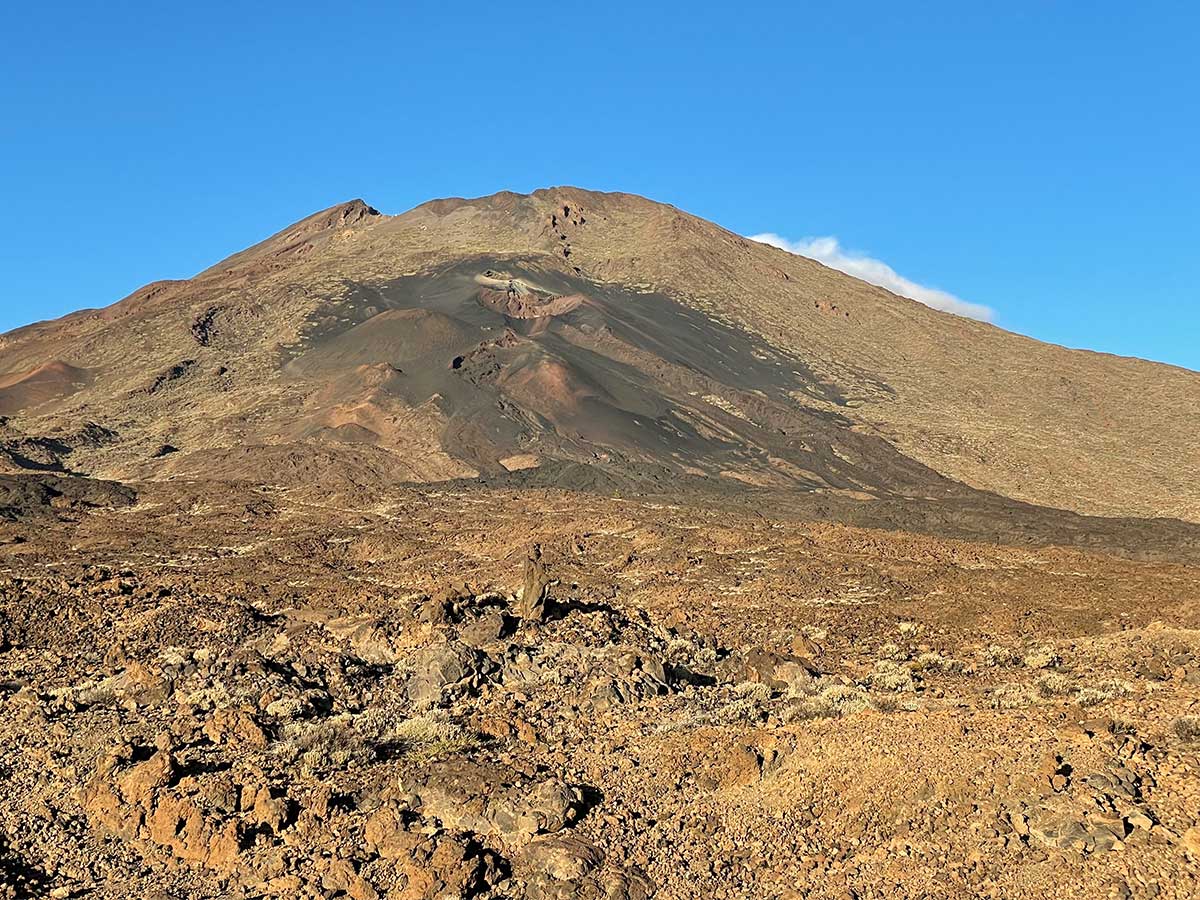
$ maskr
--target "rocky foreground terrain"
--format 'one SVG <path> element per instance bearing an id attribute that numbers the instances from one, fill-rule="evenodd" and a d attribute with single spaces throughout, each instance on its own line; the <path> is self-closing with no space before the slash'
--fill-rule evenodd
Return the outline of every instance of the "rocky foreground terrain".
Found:
<path id="1" fill-rule="evenodd" d="M 1196 897 L 1200 889 L 1200 573 L 1195 560 L 1133 560 L 1118 552 L 1008 546 L 804 521 L 787 515 L 535 489 L 396 487 L 368 502 L 239 484 L 180 480 L 127 487 L 87 480 L 8 476 L 0 499 L 0 896 L 116 898 L 608 898 Z"/>

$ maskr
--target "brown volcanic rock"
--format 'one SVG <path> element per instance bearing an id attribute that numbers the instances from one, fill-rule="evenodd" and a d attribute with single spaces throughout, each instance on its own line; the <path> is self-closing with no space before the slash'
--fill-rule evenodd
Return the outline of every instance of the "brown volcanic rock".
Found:
<path id="1" fill-rule="evenodd" d="M 359 198 L 316 213 L 263 241 L 222 261 L 201 274 L 227 274 L 241 271 L 250 272 L 267 267 L 271 268 L 283 266 L 314 251 L 323 243 L 335 238 L 338 232 L 367 224 L 382 215 Z"/>
<path id="2" fill-rule="evenodd" d="M 66 477 L 50 474 L 0 474 L 0 520 L 35 519 L 46 516 L 70 515 L 74 511 L 98 507 L 108 508 L 129 506 L 135 502 L 136 492 L 127 486 L 109 481 L 80 477 Z"/>
<path id="3" fill-rule="evenodd" d="M 139 504 L 38 521 L 21 543 L 0 544 L 0 886 L 15 896 L 206 897 L 748 898 L 1122 896 L 1187 900 L 1197 895 L 1198 723 L 1195 711 L 1200 673 L 1200 567 L 1190 561 L 1138 562 L 1060 548 L 1012 547 L 788 520 L 772 511 L 593 497 L 563 491 L 379 485 L 367 502 L 327 502 L 253 485 L 182 479 L 146 484 Z M 520 596 L 524 547 L 514 551 L 515 536 L 542 546 L 544 570 L 530 580 L 545 608 L 528 617 Z"/>
<path id="4" fill-rule="evenodd" d="M 480 199 L 436 201 L 390 218 L 356 200 L 316 214 L 187 281 L 151 285 L 101 313 L 81 313 L 0 336 L 0 400 L 36 372 L 88 371 L 90 384 L 54 391 L 50 407 L 12 401 L 25 433 L 39 435 L 81 417 L 117 428 L 119 441 L 79 451 L 71 460 L 81 470 L 107 477 L 163 477 L 183 471 L 203 473 L 203 458 L 229 458 L 230 448 L 307 441 L 332 461 L 364 441 L 379 450 L 376 472 L 428 480 L 506 472 L 505 460 L 530 458 L 589 468 L 588 479 L 644 480 L 727 490 L 743 484 L 833 492 L 846 496 L 938 498 L 991 503 L 953 481 L 1028 502 L 1095 514 L 1200 518 L 1200 457 L 1192 438 L 1200 375 L 1177 368 L 1050 346 L 905 300 L 805 259 L 745 239 L 670 207 L 629 195 L 555 188 L 524 196 L 506 193 Z M 272 482 L 266 462 L 238 475 Z M 391 366 L 386 378 L 362 375 L 361 366 Z M 164 444 L 183 451 L 152 460 Z M 558 477 L 543 463 L 538 477 Z"/>

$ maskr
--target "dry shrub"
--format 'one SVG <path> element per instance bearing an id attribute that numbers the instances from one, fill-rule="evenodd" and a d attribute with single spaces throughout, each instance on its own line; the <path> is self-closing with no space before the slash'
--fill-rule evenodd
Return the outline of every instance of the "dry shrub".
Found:
<path id="1" fill-rule="evenodd" d="M 985 664 L 990 667 L 1013 667 L 1021 665 L 1023 656 L 1015 650 L 998 645 L 989 645 L 981 654 Z"/>
<path id="2" fill-rule="evenodd" d="M 897 695 L 873 696 L 859 687 L 836 684 L 825 687 L 811 696 L 796 700 L 783 712 L 784 723 L 824 718 L 839 718 L 871 709 L 881 712 L 911 711 L 920 707 L 915 698 L 903 698 Z"/>
<path id="3" fill-rule="evenodd" d="M 913 662 L 913 670 L 919 672 L 930 672 L 944 674 L 961 674 L 967 671 L 967 665 L 961 661 L 950 658 L 936 652 L 927 652 L 919 655 Z"/>
<path id="4" fill-rule="evenodd" d="M 444 711 L 437 710 L 425 715 L 403 719 L 378 711 L 355 715 L 344 713 L 316 721 L 291 723 L 285 727 L 281 740 L 274 751 L 290 763 L 297 763 L 306 774 L 312 776 L 347 767 L 368 764 L 387 754 L 401 754 L 423 759 L 469 751 L 479 746 L 479 737 L 452 721 Z"/>
<path id="5" fill-rule="evenodd" d="M 1034 669 L 1045 669 L 1059 667 L 1062 663 L 1062 659 L 1051 645 L 1041 645 L 1030 649 L 1024 655 L 1022 661 L 1026 667 Z"/>
<path id="6" fill-rule="evenodd" d="M 798 700 L 787 709 L 784 716 L 784 721 L 789 722 L 821 718 L 834 718 L 853 714 L 871 708 L 871 698 L 867 693 L 859 688 L 842 685 L 833 685 L 826 688 L 816 695 Z"/>
<path id="7" fill-rule="evenodd" d="M 913 673 L 906 667 L 887 660 L 881 660 L 876 663 L 874 671 L 869 674 L 866 680 L 872 688 L 883 691 L 898 692 L 910 692 L 915 691 L 916 687 L 913 677 Z"/>
<path id="8" fill-rule="evenodd" d="M 705 721 L 714 724 L 735 724 L 762 720 L 764 716 L 763 705 L 771 699 L 773 693 L 767 685 L 756 682 L 743 682 L 733 686 L 731 691 L 735 699 L 720 706 L 710 715 L 700 717 Z"/>
<path id="9" fill-rule="evenodd" d="M 1024 708 L 1037 704 L 1039 698 L 1028 688 L 1020 684 L 1010 682 L 998 686 L 990 693 L 989 704 L 992 708 L 1000 710 L 1008 710 Z"/>
<path id="10" fill-rule="evenodd" d="M 338 769 L 343 769 L 355 764 L 364 764 L 374 759 L 375 753 L 355 727 L 354 717 L 348 714 L 340 714 L 318 721 L 292 723 L 284 728 L 282 741 L 274 747 L 275 752 L 287 762 L 298 765 L 304 774 L 313 777 Z"/>
<path id="11" fill-rule="evenodd" d="M 708 717 L 701 717 L 701 721 L 713 724 L 719 724 L 728 725 L 760 721 L 763 716 L 761 704 L 749 698 L 742 698 L 722 705 Z"/>
<path id="12" fill-rule="evenodd" d="M 1173 726 L 1175 733 L 1181 740 L 1190 742 L 1195 741 L 1200 741 L 1200 716 L 1189 715 L 1176 718 Z"/>
<path id="13" fill-rule="evenodd" d="M 1038 678 L 1035 684 L 1036 690 L 1041 697 L 1047 699 L 1069 695 L 1075 688 L 1075 680 L 1066 675 L 1057 673 L 1049 673 Z"/>
<path id="14" fill-rule="evenodd" d="M 881 646 L 877 654 L 879 659 L 895 662 L 902 662 L 908 658 L 908 653 L 896 644 L 890 642 Z"/>
<path id="15" fill-rule="evenodd" d="M 1128 694 L 1132 691 L 1132 685 L 1120 680 L 1112 679 L 1098 682 L 1096 684 L 1084 687 L 1077 691 L 1074 698 L 1077 704 L 1084 707 L 1088 707 L 1098 705 Z"/>
<path id="16" fill-rule="evenodd" d="M 478 736 L 457 723 L 453 722 L 443 710 L 436 710 L 427 714 L 406 719 L 386 729 L 381 738 L 381 744 L 404 754 L 425 758 L 467 752 L 478 747 L 480 742 Z"/>
<path id="17" fill-rule="evenodd" d="M 764 702 L 770 699 L 772 695 L 771 689 L 766 684 L 759 682 L 743 682 L 733 686 L 733 692 L 741 698 L 758 702 Z"/>

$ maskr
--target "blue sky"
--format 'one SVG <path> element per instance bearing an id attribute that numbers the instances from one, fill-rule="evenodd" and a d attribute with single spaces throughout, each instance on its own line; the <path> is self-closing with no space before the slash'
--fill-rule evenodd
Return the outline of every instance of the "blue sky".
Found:
<path id="1" fill-rule="evenodd" d="M 434 197 L 563 184 L 635 192 L 672 203 L 746 235 L 772 233 L 802 249 L 831 246 L 812 239 L 835 238 L 841 257 L 881 262 L 913 284 L 988 308 L 996 324 L 1042 339 L 1200 368 L 1200 106 L 1199 13 L 1193 3 L 911 3 L 649 4 L 301 3 L 284 4 L 53 3 L 9 5 L 0 33 L 0 330 L 83 307 L 107 305 L 153 278 L 186 276 L 317 209 L 357 196 L 392 214 Z"/>

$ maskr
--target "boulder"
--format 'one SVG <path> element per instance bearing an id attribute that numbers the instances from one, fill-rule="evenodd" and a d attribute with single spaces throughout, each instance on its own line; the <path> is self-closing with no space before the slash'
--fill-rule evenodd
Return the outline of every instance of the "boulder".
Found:
<path id="1" fill-rule="evenodd" d="M 426 818 L 432 818 L 448 829 L 494 836 L 511 845 L 523 845 L 536 835 L 556 833 L 578 820 L 583 808 L 583 796 L 579 789 L 552 777 L 530 782 L 516 777 L 502 765 L 457 760 L 431 767 L 399 787 L 416 797 L 412 804 Z"/>
<path id="2" fill-rule="evenodd" d="M 490 669 L 487 658 L 476 650 L 460 642 L 452 641 L 439 646 L 429 647 L 418 651 L 412 660 L 413 672 L 406 685 L 406 693 L 410 700 L 419 705 L 432 705 L 441 702 L 448 694 L 469 692 L 477 689 L 482 680 L 485 669 Z"/>
<path id="3" fill-rule="evenodd" d="M 559 881 L 574 881 L 579 880 L 596 868 L 603 860 L 603 854 L 595 845 L 571 835 L 554 835 L 533 840 L 522 852 L 522 858 L 527 865 Z"/>
<path id="4" fill-rule="evenodd" d="M 722 662 L 718 670 L 718 678 L 728 683 L 739 683 L 744 682 L 761 683 L 774 690 L 801 689 L 819 674 L 819 669 L 808 659 L 791 654 L 778 652 L 761 647 L 754 647 L 732 654 Z"/>

